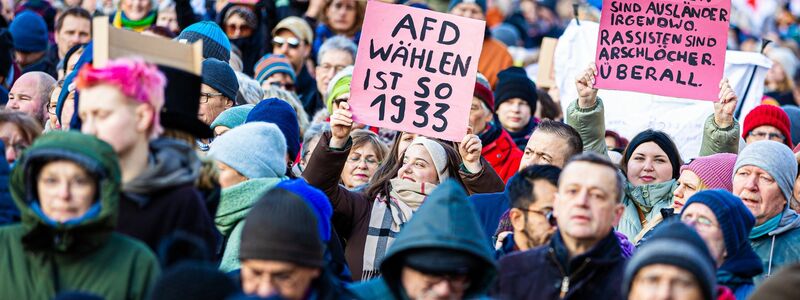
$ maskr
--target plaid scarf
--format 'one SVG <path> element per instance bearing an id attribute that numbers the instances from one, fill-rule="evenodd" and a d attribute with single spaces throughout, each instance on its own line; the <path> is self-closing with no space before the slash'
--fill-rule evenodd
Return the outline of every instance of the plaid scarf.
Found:
<path id="1" fill-rule="evenodd" d="M 372 208 L 365 245 L 363 260 L 362 282 L 380 276 L 379 267 L 388 249 L 391 245 L 402 227 L 411 217 L 427 197 L 428 193 L 434 189 L 437 185 L 426 183 L 416 183 L 396 178 L 389 181 L 392 188 L 388 197 L 377 196 Z"/>

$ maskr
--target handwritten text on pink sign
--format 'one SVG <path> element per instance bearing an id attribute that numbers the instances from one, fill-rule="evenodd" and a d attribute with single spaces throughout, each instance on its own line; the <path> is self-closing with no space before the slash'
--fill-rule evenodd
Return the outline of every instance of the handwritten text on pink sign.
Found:
<path id="1" fill-rule="evenodd" d="M 596 86 L 600 88 L 633 91 L 652 94 L 701 100 L 718 100 L 718 84 L 723 74 L 731 1 L 724 0 L 604 0 L 596 56 L 596 64 L 598 71 Z"/>
<path id="2" fill-rule="evenodd" d="M 392 5 L 370 0 L 368 4 L 352 80 L 350 103 L 356 122 L 379 127 L 421 134 L 453 141 L 460 141 L 467 132 L 469 114 L 485 26 L 485 22 L 399 5 Z"/>

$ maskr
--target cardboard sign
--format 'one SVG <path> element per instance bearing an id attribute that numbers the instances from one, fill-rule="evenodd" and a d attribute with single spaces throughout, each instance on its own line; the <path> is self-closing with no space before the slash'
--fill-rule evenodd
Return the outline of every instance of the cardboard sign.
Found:
<path id="1" fill-rule="evenodd" d="M 387 4 L 371 0 L 368 4 L 354 69 L 349 103 L 352 109 L 354 121 L 373 126 L 421 134 L 426 136 L 461 142 L 467 131 L 469 113 L 476 79 L 478 60 L 481 52 L 485 22 L 401 5 Z"/>
<path id="2" fill-rule="evenodd" d="M 155 64 L 167 66 L 186 71 L 193 74 L 201 75 L 202 63 L 202 39 L 192 44 L 186 44 L 160 37 L 150 36 L 127 30 L 115 28 L 109 24 L 107 17 L 95 17 L 93 21 L 93 66 L 98 67 L 104 67 L 109 60 L 124 57 L 139 57 L 148 62 Z"/>
<path id="3" fill-rule="evenodd" d="M 553 61 L 558 39 L 548 37 L 544 37 L 542 41 L 539 54 L 537 78 L 536 83 L 537 87 L 548 89 L 555 86 L 554 75 L 554 61 Z"/>
<path id="4" fill-rule="evenodd" d="M 718 87 L 723 72 L 731 5 L 730 0 L 604 0 L 595 62 L 598 69 L 597 88 L 631 91 L 667 96 L 702 100 L 717 101 Z"/>

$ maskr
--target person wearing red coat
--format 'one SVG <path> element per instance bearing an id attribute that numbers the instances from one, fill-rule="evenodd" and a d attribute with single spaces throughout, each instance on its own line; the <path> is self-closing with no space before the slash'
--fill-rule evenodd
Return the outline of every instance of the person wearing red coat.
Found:
<path id="1" fill-rule="evenodd" d="M 479 74 L 474 91 L 469 119 L 473 132 L 477 133 L 483 145 L 482 155 L 491 165 L 499 176 L 506 182 L 518 171 L 523 152 L 518 148 L 509 134 L 500 126 L 492 123 L 493 117 L 494 99 L 493 94 L 485 78 Z"/>

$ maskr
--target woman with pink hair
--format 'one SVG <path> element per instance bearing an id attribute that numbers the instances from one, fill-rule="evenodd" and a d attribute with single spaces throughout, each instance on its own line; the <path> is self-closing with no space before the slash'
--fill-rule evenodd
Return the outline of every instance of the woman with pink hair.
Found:
<path id="1" fill-rule="evenodd" d="M 213 222 L 194 183 L 199 175 L 200 161 L 189 144 L 174 139 L 158 138 L 163 129 L 160 124 L 159 115 L 165 100 L 164 91 L 166 79 L 156 66 L 135 58 L 123 58 L 108 62 L 105 67 L 94 67 L 87 64 L 80 69 L 76 81 L 80 97 L 78 105 L 78 115 L 82 121 L 81 132 L 93 135 L 110 144 L 119 157 L 122 179 L 122 193 L 117 231 L 142 240 L 154 250 L 177 231 L 193 234 L 205 242 L 207 249 L 215 249 L 216 239 Z"/>

